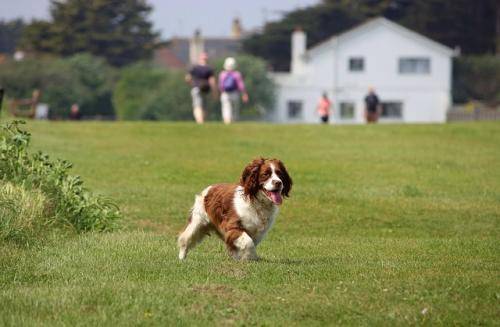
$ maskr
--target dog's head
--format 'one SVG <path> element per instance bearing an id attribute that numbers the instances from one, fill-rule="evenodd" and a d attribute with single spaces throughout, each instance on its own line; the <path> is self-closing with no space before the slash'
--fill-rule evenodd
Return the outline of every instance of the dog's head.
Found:
<path id="1" fill-rule="evenodd" d="M 243 187 L 245 196 L 246 196 L 252 199 L 260 198 L 260 194 L 264 195 L 263 198 L 277 205 L 282 204 L 283 196 L 288 197 L 292 186 L 292 181 L 284 165 L 280 160 L 276 159 L 257 158 L 246 166 L 241 176 L 240 183 Z"/>

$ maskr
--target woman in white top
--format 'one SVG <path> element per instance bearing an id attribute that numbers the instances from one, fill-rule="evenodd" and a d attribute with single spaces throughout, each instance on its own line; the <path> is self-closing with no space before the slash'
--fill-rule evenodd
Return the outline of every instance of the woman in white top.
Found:
<path id="1" fill-rule="evenodd" d="M 239 110 L 240 100 L 240 96 L 244 103 L 248 102 L 248 95 L 246 91 L 242 76 L 240 72 L 236 70 L 236 60 L 231 57 L 225 58 L 224 69 L 219 75 L 218 83 L 221 94 L 220 100 L 221 100 L 222 117 L 225 124 L 229 124 L 236 119 L 237 119 Z"/>

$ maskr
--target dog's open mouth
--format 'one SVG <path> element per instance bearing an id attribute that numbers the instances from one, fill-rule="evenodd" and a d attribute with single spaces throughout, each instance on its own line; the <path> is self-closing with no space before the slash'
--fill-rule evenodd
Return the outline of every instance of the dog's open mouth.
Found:
<path id="1" fill-rule="evenodd" d="M 281 205 L 283 200 L 281 195 L 281 191 L 279 190 L 267 191 L 269 190 L 264 189 L 264 192 L 269 199 L 275 204 L 277 205 Z"/>

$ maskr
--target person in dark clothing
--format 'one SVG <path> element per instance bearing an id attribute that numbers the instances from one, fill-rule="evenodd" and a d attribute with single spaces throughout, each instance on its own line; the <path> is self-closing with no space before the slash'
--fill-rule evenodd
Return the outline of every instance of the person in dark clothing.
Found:
<path id="1" fill-rule="evenodd" d="M 70 120 L 81 120 L 81 114 L 78 103 L 77 105 L 75 102 L 71 107 L 70 110 L 70 114 L 69 116 Z"/>
<path id="2" fill-rule="evenodd" d="M 365 98 L 365 116 L 368 123 L 376 123 L 378 120 L 379 115 L 380 111 L 380 103 L 379 99 L 374 90 L 373 87 L 369 87 L 369 92 Z"/>
<path id="3" fill-rule="evenodd" d="M 204 123 L 205 113 L 206 99 L 210 91 L 217 92 L 215 77 L 213 69 L 207 64 L 208 58 L 207 53 L 201 53 L 199 59 L 198 64 L 193 66 L 186 76 L 186 81 L 192 86 L 191 93 L 193 104 L 193 114 L 196 122 L 200 124 Z"/>

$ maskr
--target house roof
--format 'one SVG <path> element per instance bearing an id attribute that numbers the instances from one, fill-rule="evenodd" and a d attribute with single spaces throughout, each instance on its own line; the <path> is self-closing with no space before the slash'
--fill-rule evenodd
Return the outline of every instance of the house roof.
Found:
<path id="1" fill-rule="evenodd" d="M 167 46 L 159 48 L 155 52 L 155 59 L 163 60 L 167 67 L 170 67 L 173 63 L 177 68 L 179 62 L 185 66 L 189 65 L 190 55 L 190 38 L 173 38 Z M 240 39 L 225 37 L 203 37 L 204 48 L 210 59 L 216 59 L 237 54 L 241 49 L 241 41 Z"/>
<path id="2" fill-rule="evenodd" d="M 379 26 L 383 26 L 395 32 L 408 38 L 413 39 L 421 44 L 433 49 L 436 51 L 448 56 L 454 56 L 456 52 L 452 49 L 429 38 L 422 35 L 391 21 L 383 17 L 378 17 L 367 21 L 347 31 L 331 37 L 307 50 L 308 54 L 312 54 L 328 47 L 330 44 L 349 39 L 366 32 L 370 31 Z"/>
<path id="3" fill-rule="evenodd" d="M 154 51 L 154 62 L 159 65 L 163 67 L 177 69 L 183 69 L 185 68 L 185 64 L 179 59 L 171 49 L 164 47 L 161 48 Z"/>

